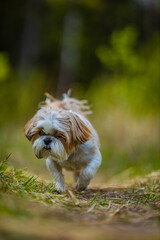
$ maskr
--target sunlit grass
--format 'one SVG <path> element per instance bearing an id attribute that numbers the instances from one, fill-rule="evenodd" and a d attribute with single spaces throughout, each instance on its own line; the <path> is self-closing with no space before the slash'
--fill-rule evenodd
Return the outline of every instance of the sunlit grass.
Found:
<path id="1" fill-rule="evenodd" d="M 129 202 L 136 203 L 149 203 L 149 201 L 154 200 L 159 197 L 160 185 L 160 172 L 154 172 L 148 175 L 143 178 L 137 178 L 134 183 L 123 189 L 123 193 L 120 194 L 119 199 L 113 197 L 108 195 L 108 191 L 106 191 L 100 188 L 99 190 L 89 190 L 82 194 L 77 192 L 74 193 L 70 190 L 66 193 L 61 195 L 56 193 L 54 185 L 54 182 L 47 183 L 43 180 L 36 176 L 32 175 L 25 169 L 19 169 L 8 167 L 8 158 L 1 161 L 0 168 L 0 192 L 22 197 L 26 197 L 29 199 L 35 199 L 36 201 L 40 201 L 53 204 L 59 204 L 59 199 L 65 206 L 71 203 L 76 204 L 75 207 L 78 205 L 81 198 L 87 199 L 87 203 L 82 200 L 82 205 L 87 207 L 88 205 L 97 204 L 97 207 L 106 204 L 113 203 L 117 203 L 121 204 L 127 200 L 120 195 L 124 194 L 127 198 Z"/>
<path id="2" fill-rule="evenodd" d="M 79 234 L 79 227 L 83 229 L 83 232 L 88 233 L 90 237 L 86 239 L 95 239 L 91 235 L 90 227 L 94 227 L 95 231 L 98 231 L 96 226 L 105 226 L 110 228 L 111 224 L 119 226 L 122 224 L 129 224 L 133 227 L 138 225 L 141 226 L 145 226 L 145 231 L 147 230 L 146 226 L 150 226 L 150 233 L 153 240 L 155 235 L 157 237 L 158 222 L 160 207 L 159 203 L 160 201 L 160 172 L 158 171 L 146 176 L 142 178 L 138 178 L 131 184 L 126 187 L 93 188 L 80 193 L 76 192 L 69 186 L 67 186 L 67 192 L 62 194 L 56 193 L 54 189 L 54 183 L 42 180 L 25 169 L 12 168 L 8 166 L 8 158 L 0 162 L 0 220 L 1 232 L 6 236 L 16 234 L 16 239 L 22 235 L 22 238 L 29 233 L 34 236 L 34 240 L 38 236 L 46 235 L 48 231 L 46 226 L 52 229 L 54 225 L 58 228 L 64 237 L 69 231 L 73 233 L 75 228 L 77 234 Z M 64 234 L 61 229 L 66 229 L 66 233 Z M 104 235 L 105 231 L 101 230 Z M 50 232 L 54 235 L 53 231 Z M 25 239 L 30 239 L 29 237 Z"/>
<path id="3" fill-rule="evenodd" d="M 54 191 L 54 183 L 46 184 L 42 181 L 36 176 L 30 175 L 25 169 L 8 168 L 7 164 L 8 158 L 7 158 L 1 162 L 0 167 L 0 191 L 3 192 L 13 194 L 17 194 L 20 196 L 26 196 L 30 195 L 30 197 L 36 197 L 35 192 L 36 194 L 53 193 Z"/>

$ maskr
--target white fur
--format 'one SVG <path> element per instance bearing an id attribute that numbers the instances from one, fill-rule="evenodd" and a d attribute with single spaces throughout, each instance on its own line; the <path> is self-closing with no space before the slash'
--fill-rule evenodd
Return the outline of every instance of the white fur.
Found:
<path id="1" fill-rule="evenodd" d="M 35 127 L 43 127 L 45 135 L 38 138 L 33 142 L 33 147 L 35 154 L 38 158 L 46 158 L 46 164 L 54 180 L 55 188 L 58 192 L 65 192 L 65 187 L 64 178 L 62 172 L 63 168 L 73 171 L 75 180 L 75 186 L 77 190 L 82 190 L 86 189 L 90 182 L 90 181 L 94 176 L 101 163 L 101 155 L 99 149 L 99 141 L 98 136 L 96 132 L 88 120 L 82 116 L 82 115 L 71 110 L 63 110 L 58 108 L 46 107 L 42 107 L 36 114 L 36 119 Z M 69 156 L 66 152 L 64 147 L 60 140 L 59 140 L 52 135 L 53 130 L 55 129 L 63 131 L 63 122 L 58 120 L 60 118 L 63 120 L 61 117 L 61 111 L 68 112 L 72 114 L 76 114 L 86 124 L 90 130 L 92 134 L 90 140 L 82 144 L 77 144 L 79 145 L 73 149 Z M 49 136 L 52 140 L 49 151 L 44 148 L 44 137 Z M 70 132 L 70 129 L 66 130 Z"/>
<path id="2" fill-rule="evenodd" d="M 57 111 L 52 111 L 54 110 L 50 108 L 46 108 L 45 111 L 41 111 L 45 109 L 43 108 L 41 109 L 37 112 L 37 116 L 40 117 L 42 117 L 46 120 L 41 120 L 37 121 L 37 123 L 36 127 L 40 127 L 43 126 L 44 128 L 45 133 L 48 134 L 49 134 L 49 133 L 53 128 L 54 127 L 56 129 L 61 131 L 62 129 L 57 118 L 61 116 Z"/>

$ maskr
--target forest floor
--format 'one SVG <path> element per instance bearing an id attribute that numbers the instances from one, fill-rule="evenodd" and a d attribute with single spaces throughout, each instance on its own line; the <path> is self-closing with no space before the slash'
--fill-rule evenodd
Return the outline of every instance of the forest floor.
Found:
<path id="1" fill-rule="evenodd" d="M 32 239 L 43 239 L 47 240 L 52 239 L 61 240 L 78 239 L 137 239 L 146 240 L 151 239 L 160 240 L 160 171 L 154 172 L 142 178 L 137 178 L 134 182 L 123 185 L 102 188 L 98 188 L 91 184 L 91 189 L 79 193 L 75 192 L 73 188 L 67 185 L 67 190 L 65 194 L 59 194 L 55 192 L 52 184 L 33 176 L 25 170 L 11 168 L 7 166 L 6 160 L 0 164 L 0 240 L 7 239 L 19 240 Z"/>

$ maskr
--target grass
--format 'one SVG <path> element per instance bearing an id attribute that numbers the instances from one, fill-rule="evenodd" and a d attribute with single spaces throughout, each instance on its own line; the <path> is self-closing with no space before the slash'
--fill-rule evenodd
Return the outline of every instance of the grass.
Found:
<path id="1" fill-rule="evenodd" d="M 60 194 L 56 193 L 53 183 L 49 183 L 36 176 L 32 175 L 25 169 L 16 169 L 8 166 L 8 158 L 1 162 L 0 167 L 0 229 L 1 235 L 8 239 L 76 239 L 93 239 L 104 238 L 108 233 L 111 239 L 118 238 L 119 234 L 124 238 L 130 237 L 130 239 L 158 239 L 159 233 L 158 229 L 160 217 L 160 171 L 154 172 L 142 178 L 134 179 L 134 182 L 125 187 L 118 187 L 96 188 L 94 186 L 90 189 L 79 193 L 75 192 L 69 185 L 65 194 Z"/>

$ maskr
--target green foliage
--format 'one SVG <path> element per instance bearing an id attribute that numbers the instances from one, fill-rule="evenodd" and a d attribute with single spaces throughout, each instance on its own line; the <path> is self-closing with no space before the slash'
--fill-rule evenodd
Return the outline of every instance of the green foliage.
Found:
<path id="1" fill-rule="evenodd" d="M 159 71 L 160 53 L 159 42 L 160 36 L 157 34 L 145 45 L 137 49 L 138 43 L 138 34 L 135 28 L 130 26 L 121 31 L 117 31 L 113 32 L 110 42 L 110 46 L 102 46 L 97 49 L 97 55 L 100 60 L 104 65 L 105 72 L 100 78 L 100 76 L 95 79 L 96 84 L 93 83 L 92 91 L 93 99 L 98 99 L 105 104 L 112 106 L 113 104 L 126 109 L 134 113 L 141 114 L 150 112 L 157 113 L 159 110 L 159 91 L 160 87 L 159 80 Z M 100 84 L 97 90 L 97 81 Z M 96 96 L 93 96 L 95 92 Z M 98 93 L 100 95 L 98 98 Z M 100 106 L 103 108 L 105 106 Z"/>
<path id="2" fill-rule="evenodd" d="M 0 172 L 5 172 L 5 170 L 6 170 L 8 166 L 7 165 L 8 160 L 11 154 L 10 154 L 6 157 L 7 158 L 3 160 L 0 164 Z"/>
<path id="3" fill-rule="evenodd" d="M 136 29 L 130 26 L 127 27 L 121 31 L 115 31 L 111 36 L 110 42 L 110 46 L 100 46 L 97 50 L 97 55 L 102 62 L 107 68 L 115 73 L 119 74 L 124 73 L 124 74 L 128 73 L 132 74 L 137 71 L 138 65 L 138 61 L 135 50 L 134 51 L 135 44 L 137 40 L 137 33 Z"/>

